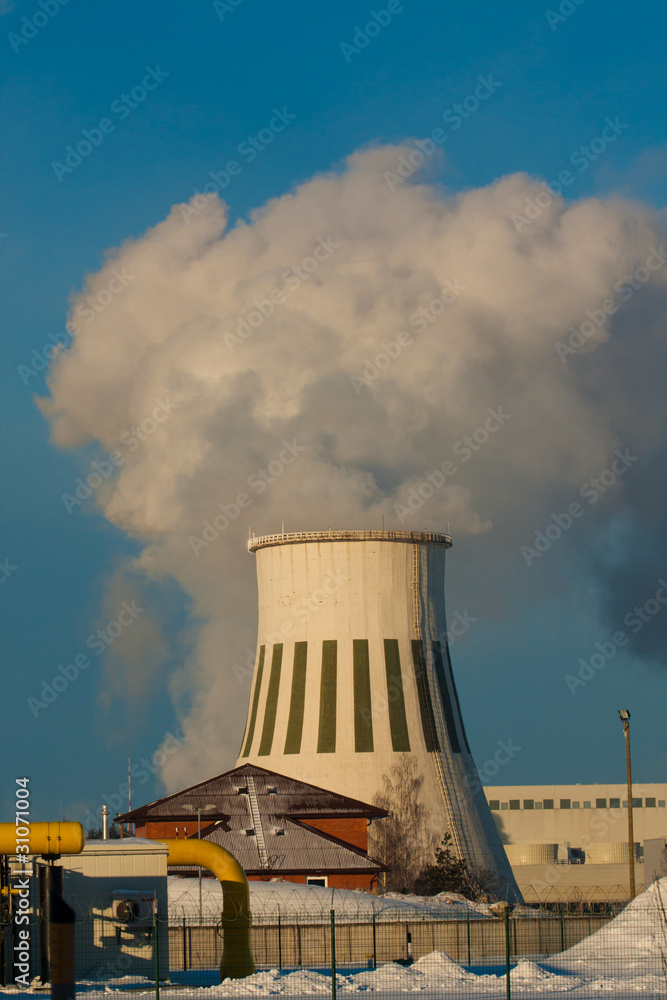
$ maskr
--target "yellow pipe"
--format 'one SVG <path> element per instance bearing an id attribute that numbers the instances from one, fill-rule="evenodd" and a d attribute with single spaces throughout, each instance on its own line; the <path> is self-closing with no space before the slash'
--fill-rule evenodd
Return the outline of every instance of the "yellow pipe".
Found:
<path id="1" fill-rule="evenodd" d="M 0 855 L 15 855 L 20 858 L 32 855 L 49 855 L 78 854 L 83 850 L 85 843 L 85 835 L 82 825 L 77 822 L 41 822 L 24 824 L 20 823 L 0 823 Z"/>
<path id="2" fill-rule="evenodd" d="M 222 847 L 209 841 L 196 839 L 168 839 L 163 841 L 169 848 L 167 865 L 195 865 L 206 868 L 220 881 L 223 894 L 222 926 L 224 930 L 224 947 L 220 968 L 221 981 L 227 978 L 242 978 L 255 972 L 250 940 L 251 918 L 248 883 L 244 872 L 237 860 Z"/>

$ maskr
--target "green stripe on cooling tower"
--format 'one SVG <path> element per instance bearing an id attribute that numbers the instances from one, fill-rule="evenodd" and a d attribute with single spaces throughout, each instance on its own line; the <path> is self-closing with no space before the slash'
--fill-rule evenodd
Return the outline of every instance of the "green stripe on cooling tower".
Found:
<path id="1" fill-rule="evenodd" d="M 260 650 L 256 674 L 254 694 L 245 748 L 242 755 L 244 758 L 249 756 L 251 746 L 254 735 L 259 699 L 261 688 L 263 671 L 265 656 L 265 646 L 261 645 Z"/>
<path id="2" fill-rule="evenodd" d="M 416 679 L 422 725 L 427 752 L 440 751 L 436 730 L 431 693 L 427 675 L 423 644 L 421 640 L 412 640 L 412 653 Z"/>
<path id="3" fill-rule="evenodd" d="M 444 711 L 446 726 L 449 740 L 452 751 L 460 754 L 461 750 L 455 723 L 450 694 L 447 685 L 440 643 L 439 641 L 433 641 L 432 644 L 435 666 L 435 670 Z"/>
<path id="4" fill-rule="evenodd" d="M 336 748 L 337 675 L 337 640 L 325 640 L 322 644 L 322 659 L 320 701 L 319 725 L 317 753 L 334 753 Z"/>
<path id="5" fill-rule="evenodd" d="M 368 640 L 353 640 L 353 668 L 355 752 L 372 752 L 374 748 L 372 720 L 370 674 Z"/>
<path id="6" fill-rule="evenodd" d="M 386 677 L 387 681 L 387 697 L 392 747 L 395 752 L 410 752 L 410 746 L 403 689 L 398 639 L 384 639 Z"/>
<path id="7" fill-rule="evenodd" d="M 271 753 L 272 744 L 275 727 L 278 699 L 283 650 L 283 643 L 273 645 L 272 663 L 266 702 L 262 735 L 258 755 L 266 756 Z"/>
<path id="8" fill-rule="evenodd" d="M 307 661 L 307 642 L 301 641 L 295 643 L 289 716 L 284 750 L 284 754 L 299 754 L 301 747 L 305 702 L 306 669 Z"/>

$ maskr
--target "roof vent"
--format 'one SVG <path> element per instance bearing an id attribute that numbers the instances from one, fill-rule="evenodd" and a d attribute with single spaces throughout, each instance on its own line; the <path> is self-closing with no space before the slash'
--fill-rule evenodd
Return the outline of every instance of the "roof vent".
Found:
<path id="1" fill-rule="evenodd" d="M 243 794 L 248 794 L 248 790 L 247 786 L 237 786 L 236 789 L 236 793 L 240 795 Z"/>
<path id="2" fill-rule="evenodd" d="M 285 834 L 285 829 L 283 828 L 274 828 L 272 832 L 276 836 L 284 836 Z"/>
<path id="3" fill-rule="evenodd" d="M 275 786 L 267 786 L 267 793 L 270 794 L 277 794 L 277 787 Z"/>

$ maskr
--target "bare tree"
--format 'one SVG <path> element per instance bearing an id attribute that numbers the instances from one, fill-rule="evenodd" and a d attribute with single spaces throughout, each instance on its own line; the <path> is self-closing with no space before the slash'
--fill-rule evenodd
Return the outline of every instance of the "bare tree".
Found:
<path id="1" fill-rule="evenodd" d="M 373 804 L 388 811 L 389 817 L 372 823 L 369 840 L 369 853 L 388 865 L 389 869 L 380 879 L 385 891 L 413 892 L 415 880 L 423 868 L 433 857 L 437 839 L 428 833 L 425 826 L 426 811 L 422 799 L 421 791 L 424 779 L 418 772 L 415 758 L 405 755 L 383 777 L 383 789 L 375 797 Z"/>

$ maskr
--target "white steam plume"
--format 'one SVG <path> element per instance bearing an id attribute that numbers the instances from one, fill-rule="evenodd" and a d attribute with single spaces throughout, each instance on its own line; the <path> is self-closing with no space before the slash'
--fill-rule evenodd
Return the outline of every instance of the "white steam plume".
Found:
<path id="1" fill-rule="evenodd" d="M 611 341 L 624 338 L 642 310 L 640 338 L 657 343 L 655 298 L 665 301 L 665 268 L 624 304 L 613 286 L 659 249 L 658 219 L 646 208 L 618 200 L 586 200 L 570 206 L 555 198 L 519 233 L 511 217 L 545 188 L 522 174 L 450 199 L 431 186 L 410 183 L 391 191 L 384 177 L 405 149 L 384 147 L 353 155 L 340 173 L 317 176 L 226 230 L 226 207 L 214 196 L 202 206 L 175 206 L 166 220 L 113 253 L 72 304 L 109 287 L 113 271 L 124 269 L 127 284 L 92 322 L 79 324 L 72 348 L 56 358 L 49 381 L 51 397 L 41 402 L 57 444 L 71 449 L 96 441 L 102 455 L 119 452 L 118 470 L 95 493 L 105 517 L 144 545 L 132 569 L 155 580 L 174 578 L 191 600 L 193 620 L 198 623 L 195 652 L 170 683 L 189 743 L 166 765 L 165 782 L 173 789 L 234 765 L 251 685 L 238 683 L 232 668 L 254 644 L 255 606 L 254 560 L 244 547 L 249 522 L 257 533 L 277 531 L 284 516 L 287 530 L 380 526 L 446 530 L 449 521 L 455 541 L 479 532 L 476 573 L 484 575 L 481 601 L 491 613 L 503 599 L 499 574 L 512 562 L 519 592 L 540 592 L 518 552 L 551 513 L 576 498 L 581 484 L 608 465 L 615 449 L 634 445 L 638 435 L 648 433 L 642 459 L 660 447 L 665 420 L 647 407 L 640 387 L 623 383 L 623 351 L 615 362 Z M 563 362 L 554 348 L 609 298 L 622 307 Z M 457 469 L 415 513 L 406 503 L 425 477 L 449 458 Z M 216 537 L 202 528 L 242 493 L 252 502 Z M 484 427 L 490 409 L 509 416 L 465 457 L 464 437 Z M 598 355 L 605 358 L 605 384 L 596 379 Z"/>

